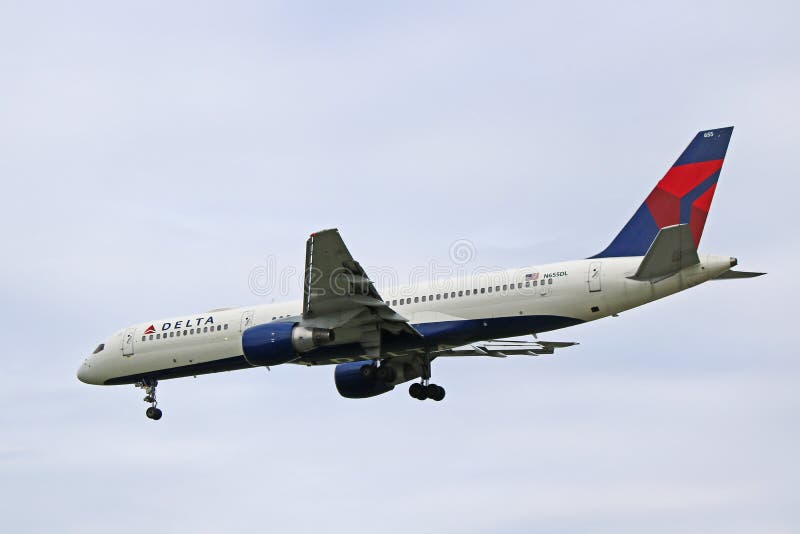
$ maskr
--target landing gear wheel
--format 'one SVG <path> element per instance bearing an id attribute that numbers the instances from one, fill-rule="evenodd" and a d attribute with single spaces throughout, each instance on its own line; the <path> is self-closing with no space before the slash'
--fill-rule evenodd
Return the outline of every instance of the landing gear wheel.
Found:
<path id="1" fill-rule="evenodd" d="M 418 383 L 413 383 L 409 388 L 409 395 L 413 398 L 420 400 L 425 400 L 426 394 L 425 388 L 422 384 Z"/>
<path id="2" fill-rule="evenodd" d="M 429 384 L 427 387 L 426 396 L 431 399 L 438 402 L 444 399 L 445 395 L 445 389 L 442 387 L 435 384 Z"/>
<path id="3" fill-rule="evenodd" d="M 155 407 L 152 406 L 146 409 L 146 416 L 151 419 L 154 420 L 159 420 L 162 416 L 163 414 L 161 410 Z"/>

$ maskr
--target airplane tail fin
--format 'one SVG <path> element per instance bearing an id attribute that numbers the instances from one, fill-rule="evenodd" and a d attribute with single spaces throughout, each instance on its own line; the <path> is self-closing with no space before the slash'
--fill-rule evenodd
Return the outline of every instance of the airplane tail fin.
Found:
<path id="1" fill-rule="evenodd" d="M 607 248 L 592 258 L 638 256 L 645 255 L 661 229 L 672 225 L 688 224 L 696 248 L 700 241 L 732 132 L 733 126 L 699 132 L 640 207 Z"/>

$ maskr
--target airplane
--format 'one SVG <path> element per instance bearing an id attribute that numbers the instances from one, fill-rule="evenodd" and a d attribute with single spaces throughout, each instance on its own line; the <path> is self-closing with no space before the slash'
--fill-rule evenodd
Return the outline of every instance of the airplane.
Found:
<path id="1" fill-rule="evenodd" d="M 338 393 L 347 398 L 367 398 L 387 393 L 400 384 L 414 380 L 408 391 L 413 399 L 441 401 L 445 396 L 444 388 L 431 382 L 432 362 L 440 357 L 546 355 L 577 343 L 538 340 L 538 334 L 609 317 L 711 280 L 752 278 L 766 273 L 733 271 L 738 262 L 734 257 L 697 253 L 699 244 L 734 127 L 700 131 L 610 244 L 601 252 L 585 259 L 461 277 L 441 282 L 389 289 L 379 294 L 360 263 L 353 258 L 336 228 L 312 233 L 306 243 L 303 300 L 214 310 L 139 323 L 117 331 L 96 347 L 80 366 L 76 375 L 83 383 L 99 385 L 133 384 L 145 391 L 146 417 L 157 421 L 163 414 L 156 401 L 156 388 L 160 380 L 291 363 L 308 366 L 335 365 L 334 380 Z M 529 340 L 507 339 L 533 335 Z"/>

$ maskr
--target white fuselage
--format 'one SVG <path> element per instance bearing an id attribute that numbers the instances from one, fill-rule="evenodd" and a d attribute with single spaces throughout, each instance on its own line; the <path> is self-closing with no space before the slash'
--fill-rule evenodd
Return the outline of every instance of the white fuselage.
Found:
<path id="1" fill-rule="evenodd" d="M 699 263 L 657 282 L 630 280 L 643 258 L 639 257 L 610 258 L 579 260 L 451 279 L 440 283 L 385 289 L 381 296 L 393 309 L 439 346 L 451 346 L 483 339 L 516 336 L 556 329 L 605 317 L 658 299 L 715 278 L 732 268 L 731 257 L 701 255 Z M 248 327 L 273 321 L 300 319 L 303 302 L 297 301 L 219 310 L 141 323 L 116 332 L 81 365 L 77 376 L 84 382 L 95 384 L 132 383 L 143 378 L 169 378 L 250 367 L 242 357 L 242 332 Z M 334 364 L 368 358 L 357 350 L 346 354 L 324 351 L 308 358 L 300 355 L 294 364 Z M 349 332 L 343 331 L 336 334 L 337 345 L 347 344 Z"/>

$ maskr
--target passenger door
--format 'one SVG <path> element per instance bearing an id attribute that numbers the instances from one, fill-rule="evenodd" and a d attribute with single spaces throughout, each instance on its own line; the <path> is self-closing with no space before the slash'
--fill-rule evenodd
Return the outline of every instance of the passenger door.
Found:
<path id="1" fill-rule="evenodd" d="M 598 292 L 602 290 L 601 283 L 601 267 L 602 263 L 598 261 L 596 262 L 591 262 L 589 266 L 587 278 L 589 292 Z"/>
<path id="2" fill-rule="evenodd" d="M 123 336 L 122 343 L 122 352 L 123 356 L 128 357 L 132 356 L 134 353 L 134 348 L 135 328 L 130 328 L 125 331 Z"/>

